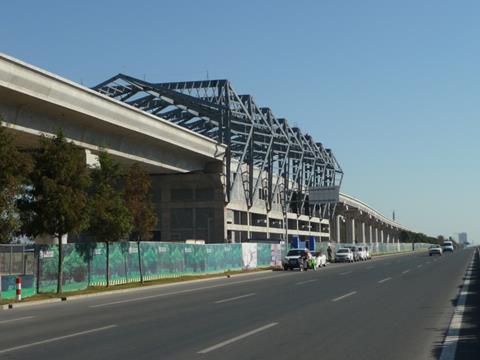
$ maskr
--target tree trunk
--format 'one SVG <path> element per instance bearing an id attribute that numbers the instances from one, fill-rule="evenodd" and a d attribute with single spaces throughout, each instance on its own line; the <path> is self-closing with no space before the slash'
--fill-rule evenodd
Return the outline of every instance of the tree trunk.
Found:
<path id="1" fill-rule="evenodd" d="M 109 243 L 107 240 L 106 245 L 106 287 L 109 287 L 110 284 L 109 279 L 110 275 L 109 277 Z"/>
<path id="2" fill-rule="evenodd" d="M 143 273 L 142 260 L 141 255 L 140 238 L 137 239 L 137 244 L 138 260 L 139 266 L 140 280 L 141 284 L 144 284 Z"/>
<path id="3" fill-rule="evenodd" d="M 57 294 L 58 294 L 62 293 L 63 289 L 63 249 L 62 238 L 63 236 L 59 234 L 58 237 L 58 251 L 59 255 L 58 260 L 58 267 L 57 288 Z"/>

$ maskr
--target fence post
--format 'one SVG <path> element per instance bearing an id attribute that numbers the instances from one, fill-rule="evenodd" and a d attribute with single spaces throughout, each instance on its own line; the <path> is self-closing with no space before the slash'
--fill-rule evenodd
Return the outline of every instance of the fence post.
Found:
<path id="1" fill-rule="evenodd" d="M 88 249 L 89 255 L 88 253 L 87 262 L 88 280 L 88 287 L 92 286 L 91 285 L 91 261 L 93 258 L 94 254 L 94 250 L 93 248 L 89 246 Z"/>
<path id="2" fill-rule="evenodd" d="M 20 276 L 16 278 L 16 299 L 17 301 L 21 301 L 22 299 L 22 280 L 21 276 Z"/>
<path id="3" fill-rule="evenodd" d="M 37 272 L 36 283 L 36 293 L 39 294 L 40 292 L 40 280 L 41 272 L 40 274 L 41 266 L 40 262 L 41 257 L 40 254 L 41 252 L 40 247 L 39 249 L 36 245 L 34 254 L 36 254 L 36 262 L 37 260 L 36 267 Z"/>
<path id="4" fill-rule="evenodd" d="M 12 270 L 13 256 L 13 247 L 11 244 L 10 249 L 10 255 L 9 268 L 9 272 L 10 276 L 12 274 Z"/>
<path id="5" fill-rule="evenodd" d="M 25 250 L 25 245 L 23 245 L 22 250 L 22 271 L 24 276 L 26 273 L 26 266 L 25 255 L 26 257 Z"/>

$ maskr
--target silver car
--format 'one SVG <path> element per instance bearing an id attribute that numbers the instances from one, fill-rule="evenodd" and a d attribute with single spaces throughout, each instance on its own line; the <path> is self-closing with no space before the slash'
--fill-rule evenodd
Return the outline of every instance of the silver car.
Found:
<path id="1" fill-rule="evenodd" d="M 439 245 L 434 245 L 429 247 L 429 256 L 436 255 L 440 255 L 440 257 L 443 253 L 442 247 Z"/>

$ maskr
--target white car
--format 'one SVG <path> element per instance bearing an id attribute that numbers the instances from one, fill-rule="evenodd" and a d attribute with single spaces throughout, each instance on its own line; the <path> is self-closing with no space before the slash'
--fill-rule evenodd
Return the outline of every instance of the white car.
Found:
<path id="1" fill-rule="evenodd" d="M 433 245 L 429 247 L 429 256 L 436 255 L 440 255 L 440 257 L 443 253 L 442 247 L 439 245 Z"/>
<path id="2" fill-rule="evenodd" d="M 371 260 L 371 258 L 372 258 L 368 247 L 365 247 L 365 249 L 368 261 L 369 260 Z"/>
<path id="3" fill-rule="evenodd" d="M 316 269 L 320 268 L 321 267 L 325 267 L 327 262 L 327 258 L 326 255 L 319 251 L 315 251 L 311 253 L 313 254 L 312 255 L 316 260 Z"/>
<path id="4" fill-rule="evenodd" d="M 454 247 L 452 242 L 450 241 L 445 241 L 442 246 L 443 253 L 444 252 L 448 252 L 447 251 L 453 252 L 454 251 Z"/>
<path id="5" fill-rule="evenodd" d="M 354 260 L 353 253 L 351 249 L 347 248 L 341 248 L 337 250 L 335 254 L 335 262 L 353 262 Z"/>
<path id="6" fill-rule="evenodd" d="M 366 249 L 366 247 L 360 246 L 356 248 L 358 249 L 357 250 L 360 260 L 364 260 L 362 261 L 368 260 L 368 255 Z"/>

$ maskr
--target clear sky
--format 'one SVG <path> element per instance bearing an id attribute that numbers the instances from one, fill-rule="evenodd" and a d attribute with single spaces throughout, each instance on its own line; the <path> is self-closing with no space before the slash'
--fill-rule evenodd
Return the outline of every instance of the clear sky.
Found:
<path id="1" fill-rule="evenodd" d="M 389 216 L 395 208 L 398 221 L 413 229 L 432 235 L 468 232 L 469 238 L 480 240 L 480 223 L 477 218 L 480 201 L 480 122 L 480 1 L 401 0 L 299 1 L 113 1 L 22 1 L 2 3 L 0 34 L 0 51 L 89 86 L 120 72 L 154 81 L 193 80 L 208 78 L 229 78 L 239 93 L 251 93 L 261 106 L 270 106 L 278 117 L 284 117 L 333 149 L 345 172 L 343 191 L 359 198 Z"/>

